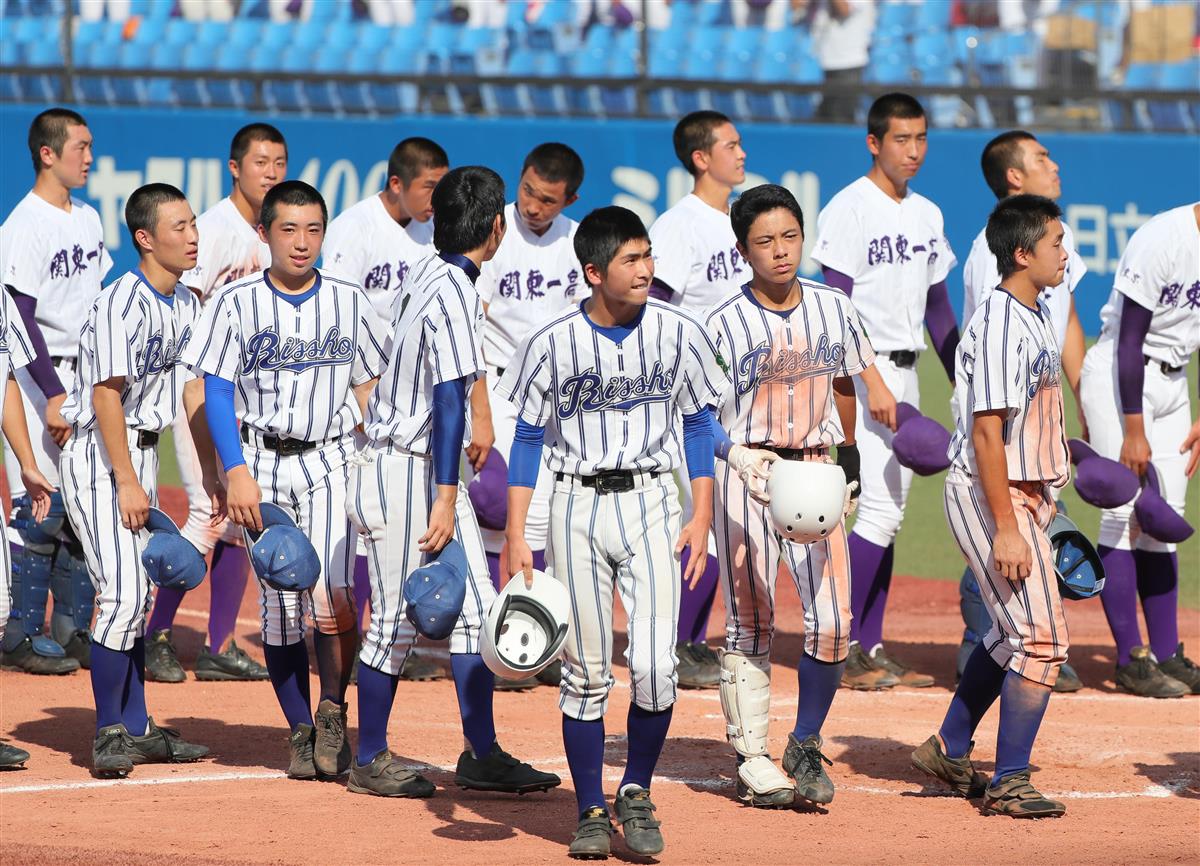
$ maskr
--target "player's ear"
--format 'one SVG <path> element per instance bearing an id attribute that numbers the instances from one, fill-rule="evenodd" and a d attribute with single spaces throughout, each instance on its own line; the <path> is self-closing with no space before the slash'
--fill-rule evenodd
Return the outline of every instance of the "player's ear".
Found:
<path id="1" fill-rule="evenodd" d="M 390 193 L 397 196 L 401 195 L 404 191 L 404 186 L 400 178 L 395 175 L 390 175 L 387 180 L 387 188 Z"/>
<path id="2" fill-rule="evenodd" d="M 747 251 L 745 246 L 739 241 L 735 243 L 735 247 L 737 251 L 743 260 L 748 260 Z"/>
<path id="3" fill-rule="evenodd" d="M 1006 183 L 1011 194 L 1016 194 L 1021 192 L 1023 183 L 1023 172 L 1018 168 L 1014 166 L 1010 166 L 1006 171 Z"/>
<path id="4" fill-rule="evenodd" d="M 268 243 L 268 237 L 266 227 L 260 223 L 255 227 L 259 237 L 263 243 Z"/>
<path id="5" fill-rule="evenodd" d="M 692 162 L 697 175 L 708 170 L 710 163 L 710 152 L 701 149 L 697 149 L 692 152 Z"/>
<path id="6" fill-rule="evenodd" d="M 866 141 L 867 147 L 872 156 L 877 157 L 880 152 L 881 141 L 875 136 L 869 133 L 866 137 Z"/>
<path id="7" fill-rule="evenodd" d="M 230 159 L 228 162 L 228 167 L 231 175 L 235 183 L 236 183 L 239 178 L 240 172 L 240 168 L 239 164 L 236 160 Z"/>
<path id="8" fill-rule="evenodd" d="M 137 248 L 137 252 L 141 255 L 147 252 L 153 252 L 153 237 L 149 231 L 143 228 L 139 228 L 134 232 L 135 245 Z"/>
<path id="9" fill-rule="evenodd" d="M 564 209 L 568 207 L 577 201 L 579 197 L 578 194 L 572 194 L 566 198 L 563 208 Z"/>
<path id="10" fill-rule="evenodd" d="M 583 267 L 584 278 L 588 285 L 593 290 L 598 287 L 604 278 L 604 273 L 593 263 L 585 263 Z"/>

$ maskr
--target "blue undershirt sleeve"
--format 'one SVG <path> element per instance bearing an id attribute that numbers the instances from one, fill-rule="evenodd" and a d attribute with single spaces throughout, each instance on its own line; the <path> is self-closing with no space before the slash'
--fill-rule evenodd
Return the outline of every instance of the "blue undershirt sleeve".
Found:
<path id="1" fill-rule="evenodd" d="M 518 417 L 508 465 L 508 485 L 535 488 L 540 468 L 545 428 L 531 425 Z"/>
<path id="2" fill-rule="evenodd" d="M 433 393 L 431 451 L 434 467 L 435 483 L 439 485 L 457 485 L 460 477 L 460 461 L 466 424 L 466 393 L 467 379 L 465 377 L 434 385 Z"/>
<path id="3" fill-rule="evenodd" d="M 204 380 L 205 404 L 205 414 L 211 437 L 224 470 L 227 472 L 231 469 L 246 463 L 241 447 L 234 405 L 234 383 L 230 380 L 206 373 Z"/>
<path id="4" fill-rule="evenodd" d="M 684 450 L 690 480 L 705 477 L 714 478 L 714 440 L 712 415 L 707 407 L 694 413 L 683 416 Z"/>
<path id="5" fill-rule="evenodd" d="M 710 405 L 709 410 L 711 422 L 711 430 L 714 443 L 715 455 L 727 461 L 729 453 L 734 444 L 720 422 L 718 415 L 718 410 Z"/>

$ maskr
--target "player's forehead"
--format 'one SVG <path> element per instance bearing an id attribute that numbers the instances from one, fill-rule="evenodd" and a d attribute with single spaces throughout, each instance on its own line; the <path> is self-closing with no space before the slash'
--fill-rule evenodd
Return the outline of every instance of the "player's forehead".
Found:
<path id="1" fill-rule="evenodd" d="M 786 234 L 790 232 L 802 232 L 800 224 L 794 213 L 790 209 L 783 207 L 775 207 L 756 216 L 750 226 L 748 233 L 749 238 Z"/>
<path id="2" fill-rule="evenodd" d="M 187 200 L 177 199 L 159 204 L 156 215 L 157 222 L 160 227 L 176 225 L 180 223 L 189 224 L 196 218 Z"/>
<path id="3" fill-rule="evenodd" d="M 449 166 L 427 167 L 422 168 L 413 179 L 411 186 L 436 186 L 439 181 L 449 172 Z"/>
<path id="4" fill-rule="evenodd" d="M 883 138 L 905 138 L 927 134 L 927 118 L 923 117 L 910 118 L 890 117 L 888 121 L 888 126 Z"/>
<path id="5" fill-rule="evenodd" d="M 642 237 L 625 241 L 618 248 L 613 257 L 613 261 L 618 262 L 624 260 L 642 258 L 649 254 L 651 245 L 648 237 Z"/>
<path id="6" fill-rule="evenodd" d="M 76 144 L 91 143 L 93 138 L 89 128 L 85 124 L 67 123 L 66 145 Z"/>
<path id="7" fill-rule="evenodd" d="M 1030 138 L 1020 140 L 1019 145 L 1023 156 L 1027 159 L 1039 157 L 1045 157 L 1049 155 L 1049 151 L 1045 145 L 1036 139 Z"/>
<path id="8" fill-rule="evenodd" d="M 566 180 L 550 181 L 539 174 L 534 166 L 528 166 L 521 176 L 521 189 L 529 188 L 535 195 L 557 198 L 565 198 Z"/>
<path id="9" fill-rule="evenodd" d="M 291 204 L 281 203 L 276 206 L 275 217 L 271 226 L 307 226 L 324 223 L 324 216 L 320 205 L 316 203 L 300 204 Z"/>
<path id="10" fill-rule="evenodd" d="M 286 160 L 287 156 L 286 144 L 275 142 L 264 139 L 259 139 L 251 142 L 248 147 L 243 162 L 248 160 L 253 161 L 262 159 L 271 160 Z"/>
<path id="11" fill-rule="evenodd" d="M 740 142 L 740 135 L 737 129 L 732 122 L 725 122 L 713 128 L 712 132 L 714 148 L 724 145 L 730 145 Z"/>

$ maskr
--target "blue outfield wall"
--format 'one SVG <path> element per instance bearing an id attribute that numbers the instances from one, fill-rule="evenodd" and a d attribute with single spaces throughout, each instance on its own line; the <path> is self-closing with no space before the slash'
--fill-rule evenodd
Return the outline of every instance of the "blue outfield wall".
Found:
<path id="1" fill-rule="evenodd" d="M 453 164 L 486 163 L 500 172 L 513 191 L 525 152 L 543 141 L 563 141 L 581 152 L 588 173 L 577 203 L 567 212 L 578 218 L 590 208 L 610 203 L 631 207 L 648 221 L 690 190 L 690 179 L 672 154 L 670 122 L 453 118 L 374 120 L 284 116 L 267 118 L 284 132 L 290 147 L 289 174 L 315 184 L 336 213 L 383 186 L 389 149 L 401 138 L 417 134 L 435 139 L 447 149 Z M 1063 205 L 1089 272 L 1077 293 L 1077 305 L 1087 333 L 1099 331 L 1099 311 L 1111 287 L 1111 277 L 1130 234 L 1153 213 L 1200 198 L 1200 141 L 1192 137 L 1051 132 L 1041 137 L 1062 169 Z M 125 197 L 143 182 L 166 181 L 182 187 L 198 214 L 229 192 L 228 143 L 235 129 L 257 117 L 243 112 L 87 108 L 83 111 L 96 139 L 96 157 L 84 195 L 100 212 L 108 245 L 121 270 L 134 263 L 122 219 Z M 777 182 L 793 190 L 804 209 L 812 243 L 818 208 L 870 166 L 863 131 L 847 127 L 742 125 L 740 129 L 748 156 L 748 183 Z M 994 201 L 980 174 L 979 153 L 994 131 L 932 131 L 928 158 L 913 187 L 942 207 L 948 236 L 961 264 L 950 277 L 954 304 L 961 309 L 961 266 Z M 0 209 L 6 215 L 31 185 L 32 173 L 24 137 L 36 107 L 0 105 Z M 805 272 L 815 273 L 813 261 L 805 260 Z"/>

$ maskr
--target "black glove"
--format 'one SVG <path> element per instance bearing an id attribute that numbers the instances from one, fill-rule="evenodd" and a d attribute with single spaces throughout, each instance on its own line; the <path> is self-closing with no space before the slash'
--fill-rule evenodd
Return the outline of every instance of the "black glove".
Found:
<path id="1" fill-rule="evenodd" d="M 843 469 L 848 485 L 855 481 L 860 483 L 853 491 L 851 498 L 856 500 L 861 492 L 860 469 L 860 456 L 857 446 L 852 444 L 842 444 L 837 448 L 836 463 Z"/>

